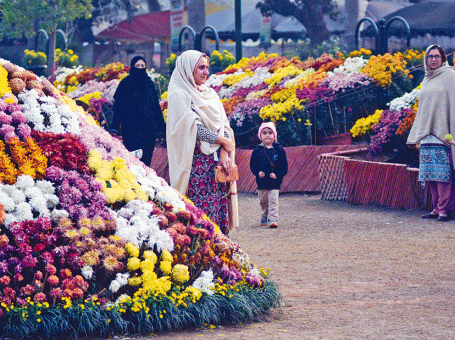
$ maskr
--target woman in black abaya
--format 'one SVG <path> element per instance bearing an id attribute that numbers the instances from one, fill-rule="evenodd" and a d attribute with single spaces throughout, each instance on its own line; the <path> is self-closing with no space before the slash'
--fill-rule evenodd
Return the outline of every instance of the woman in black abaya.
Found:
<path id="1" fill-rule="evenodd" d="M 145 59 L 140 56 L 135 56 L 131 61 L 130 74 L 121 81 L 114 95 L 114 117 L 111 131 L 115 134 L 121 134 L 125 147 L 130 151 L 142 150 L 137 153 L 144 164 L 150 166 L 154 148 L 157 131 L 165 133 L 165 124 L 159 102 L 158 95 L 153 82 L 147 74 Z"/>

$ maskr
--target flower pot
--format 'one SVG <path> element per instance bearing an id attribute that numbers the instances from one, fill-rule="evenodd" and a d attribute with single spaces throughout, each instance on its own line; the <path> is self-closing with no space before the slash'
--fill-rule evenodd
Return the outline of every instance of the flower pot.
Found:
<path id="1" fill-rule="evenodd" d="M 47 74 L 47 65 L 37 65 L 33 66 L 28 66 L 26 69 L 32 72 L 38 76 L 46 76 Z"/>

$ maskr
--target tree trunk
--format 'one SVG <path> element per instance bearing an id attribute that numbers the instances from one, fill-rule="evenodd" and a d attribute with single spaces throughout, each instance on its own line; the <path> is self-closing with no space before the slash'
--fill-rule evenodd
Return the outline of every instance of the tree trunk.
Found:
<path id="1" fill-rule="evenodd" d="M 323 16 L 322 10 L 319 9 L 318 6 L 314 6 L 313 11 L 307 11 L 296 8 L 292 15 L 300 22 L 304 25 L 307 31 L 307 36 L 311 41 L 313 43 L 320 43 L 330 37 L 330 34 L 326 26 Z"/>
<path id="2" fill-rule="evenodd" d="M 359 20 L 359 0 L 345 0 L 345 10 L 347 15 L 346 19 L 345 28 L 345 39 L 348 46 L 351 50 L 355 49 L 355 32 L 356 26 Z"/>
<path id="3" fill-rule="evenodd" d="M 57 33 L 55 28 L 52 33 L 51 31 L 49 35 L 49 39 L 48 58 L 48 68 L 50 73 L 52 73 L 52 72 L 55 67 L 55 57 L 56 41 L 56 37 Z"/>

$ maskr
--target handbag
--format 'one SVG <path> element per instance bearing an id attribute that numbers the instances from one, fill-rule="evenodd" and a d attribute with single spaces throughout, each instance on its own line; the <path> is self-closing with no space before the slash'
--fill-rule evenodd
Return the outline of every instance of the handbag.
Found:
<path id="1" fill-rule="evenodd" d="M 239 178 L 238 168 L 236 164 L 233 164 L 231 168 L 231 173 L 228 175 L 225 171 L 223 167 L 224 166 L 219 165 L 215 166 L 214 170 L 215 172 L 215 181 L 218 183 L 224 183 L 228 182 L 237 181 Z"/>

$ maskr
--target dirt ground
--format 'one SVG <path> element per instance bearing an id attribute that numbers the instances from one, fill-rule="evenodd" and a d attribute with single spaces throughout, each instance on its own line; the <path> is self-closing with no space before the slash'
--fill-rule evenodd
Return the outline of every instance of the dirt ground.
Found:
<path id="1" fill-rule="evenodd" d="M 421 219 L 422 211 L 402 211 L 370 206 L 355 206 L 342 202 L 321 201 L 320 195 L 282 194 L 280 199 L 279 229 L 258 228 L 260 209 L 256 194 L 239 194 L 241 227 L 231 233 L 232 239 L 237 242 L 256 264 L 265 268 L 271 268 L 271 277 L 278 285 L 283 298 L 281 307 L 273 310 L 260 321 L 251 324 L 193 330 L 189 331 L 122 339 L 177 339 L 186 340 L 209 339 L 363 339 L 455 339 L 455 221 L 443 222 Z"/>

